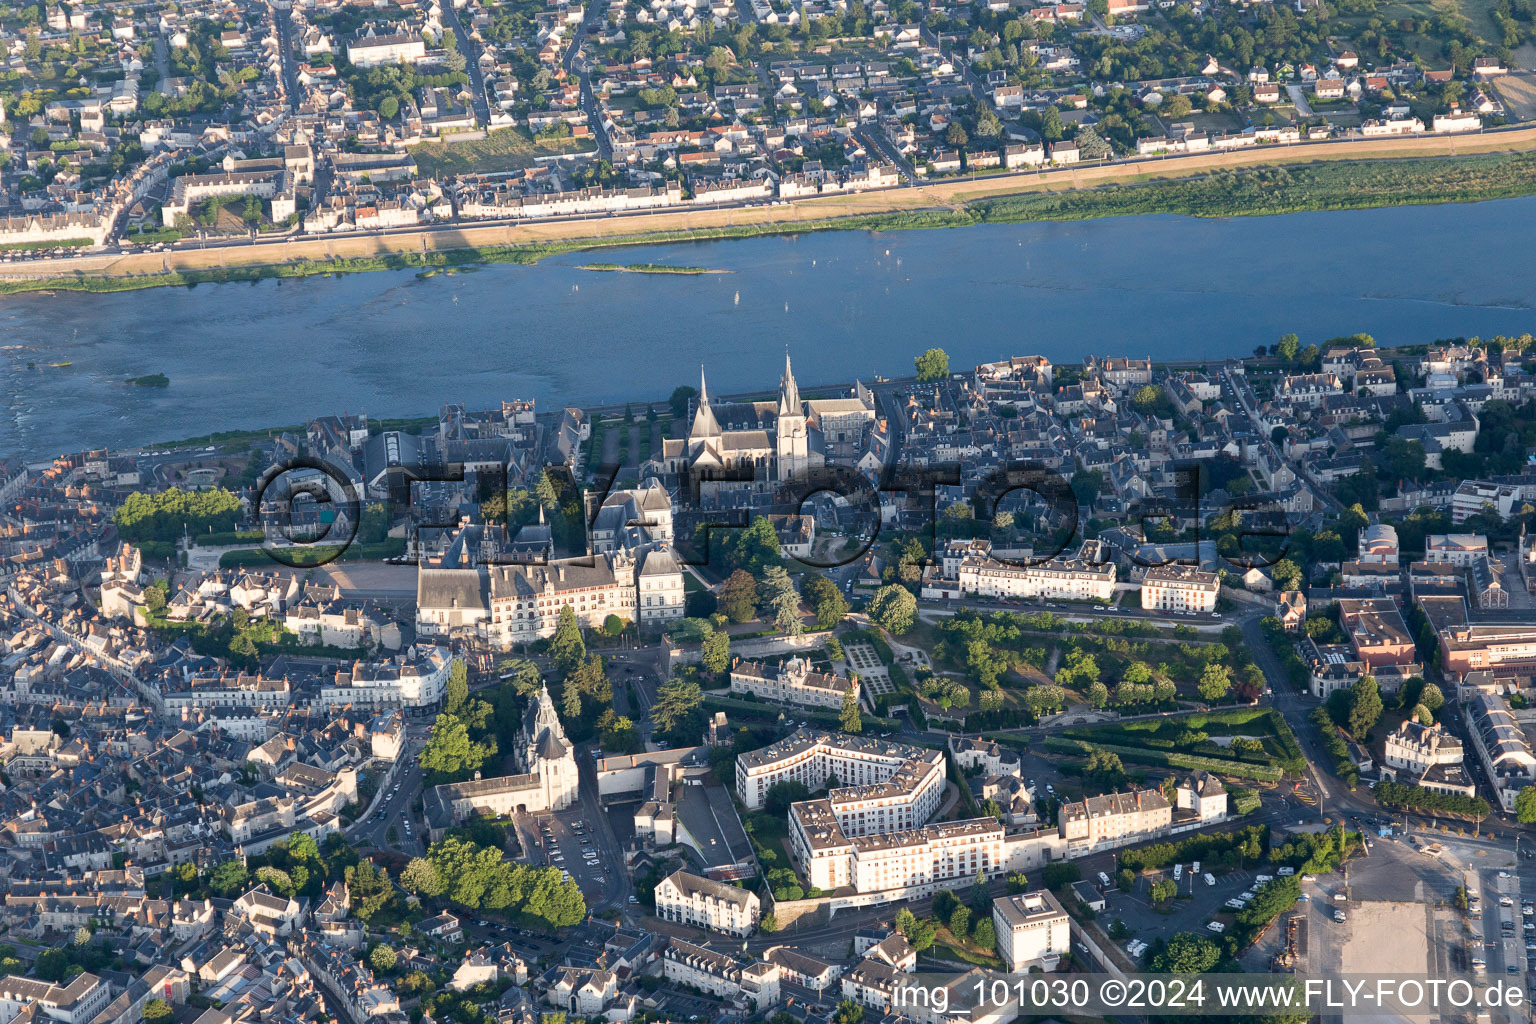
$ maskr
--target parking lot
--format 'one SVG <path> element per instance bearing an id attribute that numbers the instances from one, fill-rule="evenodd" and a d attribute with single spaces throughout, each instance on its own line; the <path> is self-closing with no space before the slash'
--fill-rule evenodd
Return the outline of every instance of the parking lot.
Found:
<path id="1" fill-rule="evenodd" d="M 532 858 L 534 862 L 558 867 L 567 872 L 580 888 L 590 904 L 594 904 L 609 892 L 619 866 L 610 864 L 596 833 L 598 823 L 585 819 L 583 806 L 578 804 L 564 811 L 534 815 L 519 832 L 533 837 L 537 852 Z"/>
<path id="2" fill-rule="evenodd" d="M 1275 878 L 1275 869 L 1269 866 L 1206 872 L 1204 863 L 1199 874 L 1192 872 L 1190 863 L 1183 864 L 1178 882 L 1180 894 L 1161 909 L 1154 909 L 1149 893 L 1153 882 L 1173 878 L 1172 868 L 1139 877 L 1130 893 L 1121 892 L 1116 886 L 1103 887 L 1096 873 L 1101 870 L 1113 878 L 1114 864 L 1112 856 L 1089 858 L 1084 867 L 1084 879 L 1104 891 L 1106 906 L 1098 919 L 1107 929 L 1116 917 L 1125 923 L 1129 934 L 1118 942 L 1123 950 L 1129 942 L 1139 941 L 1151 944 L 1158 938 L 1167 939 L 1180 932 L 1205 933 L 1210 920 L 1231 921 L 1233 912 L 1225 903 L 1260 883 L 1261 877 Z M 1205 877 L 1208 872 L 1216 884 L 1208 884 Z"/>

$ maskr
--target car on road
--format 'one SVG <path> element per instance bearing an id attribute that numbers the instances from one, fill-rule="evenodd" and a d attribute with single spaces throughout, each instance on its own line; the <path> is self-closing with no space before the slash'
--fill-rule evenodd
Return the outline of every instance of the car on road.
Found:
<path id="1" fill-rule="evenodd" d="M 633 904 L 638 904 L 638 898 L 631 894 L 628 898 L 628 903 Z"/>

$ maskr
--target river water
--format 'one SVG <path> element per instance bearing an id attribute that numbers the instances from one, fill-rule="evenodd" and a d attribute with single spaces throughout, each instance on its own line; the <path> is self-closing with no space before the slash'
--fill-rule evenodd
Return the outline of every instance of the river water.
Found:
<path id="1" fill-rule="evenodd" d="M 501 265 L 424 278 L 411 271 L 94 295 L 66 293 L 0 298 L 0 454 L 42 457 L 86 447 L 147 445 L 219 430 L 299 423 L 314 415 L 344 411 L 391 417 L 432 414 L 447 400 L 482 405 L 530 396 L 544 409 L 568 403 L 663 400 L 678 383 L 696 383 L 702 363 L 716 392 L 774 386 L 788 346 L 803 388 L 854 377 L 910 373 L 914 355 L 931 346 L 944 347 L 956 369 L 1014 354 L 1039 353 L 1063 362 L 1091 353 L 1191 360 L 1242 355 L 1293 330 L 1307 343 L 1363 330 L 1386 344 L 1536 330 L 1536 197 L 1485 203 L 1212 220 L 1164 216 L 886 233 L 855 232 L 658 246 L 566 255 L 532 266 Z M 596 273 L 575 268 L 593 261 L 703 266 L 731 272 L 697 277 Z M 168 388 L 130 388 L 123 379 L 154 373 L 170 377 Z"/>

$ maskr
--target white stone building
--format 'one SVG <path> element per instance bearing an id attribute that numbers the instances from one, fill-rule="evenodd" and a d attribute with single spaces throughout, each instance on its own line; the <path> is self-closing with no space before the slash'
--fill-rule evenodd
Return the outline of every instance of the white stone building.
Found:
<path id="1" fill-rule="evenodd" d="M 659 919 L 742 937 L 749 935 L 757 926 L 761 911 L 759 897 L 748 890 L 679 869 L 662 880 L 655 888 L 656 913 Z"/>
<path id="2" fill-rule="evenodd" d="M 993 904 L 993 920 L 996 937 L 996 948 L 1006 970 L 1017 973 L 1036 965 L 1047 971 L 1053 970 L 1062 956 L 1070 951 L 1070 917 L 1050 891 L 1042 890 L 997 898 Z"/>

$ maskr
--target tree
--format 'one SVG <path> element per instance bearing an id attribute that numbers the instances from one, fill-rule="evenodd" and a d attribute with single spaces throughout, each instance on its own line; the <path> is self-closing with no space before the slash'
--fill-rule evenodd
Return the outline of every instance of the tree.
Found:
<path id="1" fill-rule="evenodd" d="M 760 931 L 766 934 L 771 934 L 779 930 L 779 926 L 775 914 L 770 912 L 762 916 L 759 922 L 758 927 Z"/>
<path id="2" fill-rule="evenodd" d="M 433 897 L 442 895 L 444 887 L 432 862 L 424 857 L 415 857 L 410 860 L 401 872 L 399 879 L 400 885 L 408 892 L 423 896 Z"/>
<path id="3" fill-rule="evenodd" d="M 275 867 L 268 865 L 257 868 L 255 878 L 279 894 L 286 896 L 293 896 L 296 889 L 292 876 L 287 872 Z"/>
<path id="4" fill-rule="evenodd" d="M 1377 682 L 1373 676 L 1366 675 L 1354 684 L 1350 692 L 1348 723 L 1349 732 L 1357 740 L 1363 741 L 1366 735 L 1379 719 L 1384 709 Z"/>
<path id="5" fill-rule="evenodd" d="M 994 924 L 990 917 L 984 917 L 976 921 L 972 937 L 974 943 L 983 950 L 990 951 L 995 947 L 996 939 Z"/>
<path id="6" fill-rule="evenodd" d="M 381 944 L 374 947 L 369 953 L 368 959 L 370 967 L 377 972 L 386 973 L 394 969 L 398 959 L 396 951 L 388 945 Z"/>
<path id="7" fill-rule="evenodd" d="M 843 593 L 836 584 L 824 575 L 814 574 L 804 579 L 801 588 L 802 598 L 810 605 L 816 616 L 817 627 L 821 629 L 831 629 L 841 622 L 848 610 L 849 605 Z"/>
<path id="8" fill-rule="evenodd" d="M 1040 134 L 1047 141 L 1057 141 L 1063 138 L 1065 126 L 1059 110 L 1055 105 L 1049 105 L 1040 112 Z"/>
<path id="9" fill-rule="evenodd" d="M 971 912 L 969 908 L 963 905 L 956 908 L 950 916 L 948 922 L 949 931 L 958 939 L 963 940 L 969 935 L 971 916 Z"/>
<path id="10" fill-rule="evenodd" d="M 1518 821 L 1522 824 L 1529 824 L 1536 823 L 1536 787 L 1528 785 L 1519 791 L 1515 800 L 1515 810 Z"/>
<path id="11" fill-rule="evenodd" d="M 670 731 L 687 718 L 704 700 L 698 681 L 673 677 L 659 687 L 656 699 L 651 708 L 651 717 L 654 724 L 664 732 Z"/>
<path id="12" fill-rule="evenodd" d="M 1226 666 L 1218 663 L 1206 665 L 1196 689 L 1206 701 L 1216 701 L 1225 697 L 1231 689 L 1230 677 Z"/>
<path id="13" fill-rule="evenodd" d="M 701 641 L 701 664 L 705 670 L 718 675 L 727 671 L 730 667 L 730 636 L 722 630 L 709 632 Z"/>
<path id="14" fill-rule="evenodd" d="M 949 357 L 942 348 L 930 348 L 921 355 L 914 358 L 914 362 L 919 382 L 927 383 L 945 379 L 949 374 Z M 957 122 L 951 122 L 952 129 L 959 127 Z M 964 141 L 955 144 L 963 146 Z M 962 135 L 965 133 L 960 129 Z"/>
<path id="15" fill-rule="evenodd" d="M 556 628 L 548 643 L 548 651 L 553 665 L 562 674 L 569 673 L 586 658 L 586 649 L 575 611 L 569 604 L 562 606 L 558 616 Z"/>
<path id="16" fill-rule="evenodd" d="M 1382 457 L 1382 464 L 1388 475 L 1395 479 L 1420 480 L 1425 476 L 1427 455 L 1423 445 L 1416 440 L 1394 437 L 1387 440 Z"/>
<path id="17" fill-rule="evenodd" d="M 319 862 L 321 858 L 319 848 L 313 837 L 304 832 L 292 832 L 286 843 L 287 854 L 292 860 L 299 863 L 310 862 Z"/>
<path id="18" fill-rule="evenodd" d="M 909 631 L 915 623 L 917 610 L 916 598 L 903 586 L 892 584 L 880 588 L 869 603 L 868 612 L 870 619 L 892 634 L 900 635 Z"/>
<path id="19" fill-rule="evenodd" d="M 1066 692 L 1062 687 L 1052 684 L 1041 684 L 1030 687 L 1024 694 L 1025 705 L 1037 719 L 1044 716 L 1058 712 L 1065 706 Z"/>
<path id="20" fill-rule="evenodd" d="M 1276 354 L 1282 359 L 1288 363 L 1294 362 L 1300 350 L 1299 339 L 1296 334 L 1290 333 L 1281 337 L 1276 347 Z"/>
<path id="21" fill-rule="evenodd" d="M 842 1000 L 832 1018 L 833 1024 L 863 1024 L 865 1014 L 863 1006 L 851 1000 Z"/>
<path id="22" fill-rule="evenodd" d="M 922 952 L 932 946 L 936 935 L 936 927 L 932 921 L 916 918 L 909 909 L 904 908 L 897 913 L 896 926 L 916 952 Z"/>
<path id="23" fill-rule="evenodd" d="M 617 637 L 621 635 L 626 625 L 626 620 L 616 614 L 610 614 L 605 617 L 602 629 L 604 634 L 611 638 Z"/>
<path id="24" fill-rule="evenodd" d="M 1101 710 L 1107 706 L 1109 699 L 1109 692 L 1107 686 L 1102 682 L 1096 681 L 1089 686 L 1087 693 L 1087 700 L 1092 707 Z"/>
<path id="25" fill-rule="evenodd" d="M 1190 933 L 1179 933 L 1170 940 L 1165 949 L 1154 958 L 1150 968 L 1155 972 L 1185 974 L 1206 973 L 1212 970 L 1221 959 L 1221 949 L 1216 943 L 1204 937 Z"/>
<path id="26" fill-rule="evenodd" d="M 1105 785 L 1116 785 L 1125 779 L 1123 764 L 1118 753 L 1096 748 L 1090 752 L 1084 768 L 1084 773 Z"/>
<path id="27" fill-rule="evenodd" d="M 1177 895 L 1178 886 L 1176 882 L 1171 879 L 1162 879 L 1150 885 L 1150 896 L 1155 904 L 1163 904 Z"/>
<path id="28" fill-rule="evenodd" d="M 840 713 L 839 720 L 842 731 L 852 734 L 859 734 L 862 730 L 862 722 L 857 687 L 851 684 L 844 696 Z"/>
<path id="29" fill-rule="evenodd" d="M 43 951 L 35 960 L 31 975 L 41 980 L 57 982 L 64 980 L 72 965 L 69 956 L 64 950 L 55 948 Z"/>
<path id="30" fill-rule="evenodd" d="M 803 624 L 800 617 L 800 598 L 792 580 L 783 566 L 774 564 L 766 567 L 763 573 L 761 594 L 764 605 L 773 612 L 774 626 L 781 633 L 797 637 L 803 632 Z"/>
<path id="31" fill-rule="evenodd" d="M 172 1006 L 165 1000 L 160 998 L 152 998 L 145 1003 L 141 1011 L 141 1020 L 147 1024 L 166 1024 L 173 1019 L 174 1013 Z"/>
<path id="32" fill-rule="evenodd" d="M 419 763 L 424 770 L 444 776 L 466 776 L 480 769 L 491 753 L 488 747 L 471 739 L 466 724 L 456 716 L 444 713 L 438 716 L 428 743 L 419 756 Z"/>
<path id="33" fill-rule="evenodd" d="M 756 582 L 750 573 L 743 569 L 736 569 L 726 580 L 721 588 L 719 604 L 720 609 L 732 623 L 741 623 L 749 621 L 754 617 L 757 601 L 757 587 Z"/>
<path id="34" fill-rule="evenodd" d="M 444 689 L 443 710 L 451 714 L 458 714 L 469 697 L 467 678 L 467 669 L 463 662 L 455 657 Z"/>
<path id="35" fill-rule="evenodd" d="M 1272 573 L 1276 584 L 1282 590 L 1298 590 L 1303 580 L 1303 575 L 1299 567 L 1289 557 L 1276 562 L 1272 569 Z"/>
<path id="36" fill-rule="evenodd" d="M 1426 683 L 1422 689 L 1418 701 L 1432 713 L 1437 712 L 1444 704 L 1443 693 L 1436 683 Z"/>
<path id="37" fill-rule="evenodd" d="M 220 863 L 209 876 L 209 888 L 216 896 L 233 897 L 242 893 L 247 885 L 249 875 L 245 864 L 239 860 L 229 860 Z"/>

